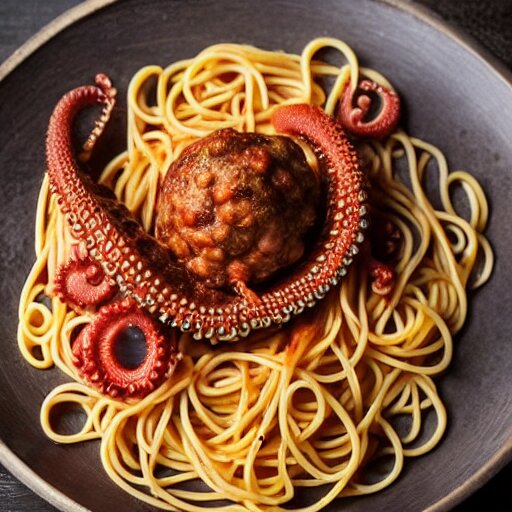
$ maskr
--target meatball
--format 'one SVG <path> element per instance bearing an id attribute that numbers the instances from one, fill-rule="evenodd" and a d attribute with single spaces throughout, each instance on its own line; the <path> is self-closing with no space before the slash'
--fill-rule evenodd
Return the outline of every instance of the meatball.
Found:
<path id="1" fill-rule="evenodd" d="M 296 262 L 304 254 L 306 236 L 317 220 L 320 196 L 320 182 L 313 170 L 308 166 L 302 149 L 291 138 L 280 136 L 266 136 L 254 133 L 241 133 L 231 129 L 222 129 L 189 146 L 178 160 L 173 163 L 164 180 L 159 196 L 156 223 L 156 237 L 165 245 L 185 264 L 189 271 L 203 280 L 210 287 L 217 288 L 243 283 L 251 285 L 267 280 L 279 270 Z"/>

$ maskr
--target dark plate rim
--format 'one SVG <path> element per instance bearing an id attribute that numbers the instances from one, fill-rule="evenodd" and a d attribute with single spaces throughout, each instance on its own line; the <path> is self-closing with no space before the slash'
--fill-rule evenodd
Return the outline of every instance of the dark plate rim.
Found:
<path id="1" fill-rule="evenodd" d="M 451 39 L 486 65 L 495 76 L 512 87 L 512 72 L 497 58 L 472 37 L 461 30 L 452 26 L 428 8 L 408 0 L 372 0 L 391 6 L 416 18 Z M 82 19 L 120 0 L 89 0 L 66 11 L 45 26 L 10 55 L 0 66 L 0 83 L 31 55 L 46 43 L 65 29 Z M 0 438 L 0 461 L 16 478 L 59 510 L 71 512 L 90 512 L 50 484 L 36 473 L 10 450 Z M 468 479 L 444 497 L 429 507 L 425 512 L 443 512 L 451 509 L 487 482 L 512 459 L 512 436 L 507 442 L 477 471 Z"/>

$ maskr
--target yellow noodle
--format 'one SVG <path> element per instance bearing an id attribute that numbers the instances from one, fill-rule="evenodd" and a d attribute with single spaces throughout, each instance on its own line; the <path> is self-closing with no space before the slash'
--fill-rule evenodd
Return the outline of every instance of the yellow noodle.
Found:
<path id="1" fill-rule="evenodd" d="M 391 296 L 384 298 L 371 291 L 365 258 L 356 259 L 342 283 L 310 314 L 278 331 L 261 332 L 247 340 L 215 348 L 181 334 L 178 347 L 184 355 L 174 375 L 142 400 L 122 402 L 103 396 L 83 382 L 73 364 L 72 333 L 90 321 L 89 313 L 77 314 L 52 295 L 56 270 L 76 251 L 83 254 L 85 248 L 73 240 L 44 178 L 36 211 L 35 262 L 22 291 L 19 308 L 18 343 L 23 356 L 34 368 L 58 367 L 72 381 L 55 388 L 41 405 L 41 425 L 48 437 L 63 444 L 99 439 L 101 461 L 110 479 L 137 499 L 164 510 L 203 511 L 278 511 L 303 488 L 319 487 L 316 501 L 295 511 L 322 511 L 336 497 L 374 493 L 391 484 L 401 472 L 406 458 L 425 454 L 440 441 L 447 423 L 446 411 L 432 378 L 447 369 L 453 352 L 453 335 L 462 327 L 467 313 L 466 288 L 481 286 L 491 275 L 494 253 L 483 234 L 488 218 L 487 198 L 477 180 L 465 171 L 451 172 L 441 150 L 399 130 L 385 140 L 358 144 L 371 181 L 374 214 L 392 223 L 401 234 L 401 250 L 396 263 L 396 283 Z M 359 67 L 357 56 L 343 41 L 323 37 L 310 42 L 301 55 L 265 51 L 245 45 L 219 44 L 203 50 L 197 57 L 162 67 L 150 65 L 137 72 L 128 86 L 128 148 L 106 166 L 100 178 L 135 215 L 147 231 L 152 232 L 159 184 L 170 166 L 188 144 L 220 127 L 273 134 L 270 118 L 276 105 L 307 102 L 333 114 L 345 87 L 354 88 L 363 76 L 393 87 L 378 71 Z M 77 433 L 56 432 L 54 416 L 62 404 L 81 408 L 85 420 Z M 392 466 L 377 482 L 367 483 L 364 473 L 369 461 L 392 456 Z M 459 186 L 465 194 L 470 214 L 463 219 L 452 200 L 452 188 Z M 317 60 L 318 51 L 326 48 L 335 49 L 342 57 L 339 66 Z M 423 186 L 426 181 L 437 182 L 442 209 L 435 209 Z M 301 143 L 315 172 L 318 166 L 312 150 Z M 325 91 L 320 82 L 327 76 L 334 85 Z M 434 428 L 424 429 L 424 421 L 436 417 Z M 407 428 L 399 429 L 397 420 L 405 417 Z"/>

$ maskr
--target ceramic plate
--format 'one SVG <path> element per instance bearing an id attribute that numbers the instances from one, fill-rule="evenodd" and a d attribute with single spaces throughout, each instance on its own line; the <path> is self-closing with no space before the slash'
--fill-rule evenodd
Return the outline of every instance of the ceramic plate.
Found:
<path id="1" fill-rule="evenodd" d="M 18 296 L 33 259 L 33 227 L 37 194 L 45 168 L 44 153 L 45 130 L 51 110 L 62 94 L 73 87 L 90 82 L 98 71 L 108 72 L 123 96 L 132 73 L 145 64 L 165 64 L 194 55 L 205 46 L 222 41 L 248 43 L 265 48 L 299 52 L 310 39 L 325 35 L 342 38 L 354 48 L 363 64 L 382 71 L 398 89 L 406 105 L 405 120 L 407 131 L 441 147 L 453 168 L 470 168 L 488 193 L 492 212 L 488 234 L 498 258 L 491 282 L 471 298 L 469 316 L 463 332 L 456 338 L 454 359 L 448 373 L 439 380 L 440 392 L 449 410 L 449 426 L 443 441 L 430 455 L 407 461 L 400 479 L 388 489 L 372 496 L 335 502 L 329 510 L 447 510 L 477 488 L 512 457 L 512 382 L 509 365 L 512 360 L 512 260 L 509 256 L 512 233 L 508 219 L 512 218 L 512 89 L 509 75 L 461 37 L 423 11 L 398 1 L 354 0 L 299 1 L 265 0 L 256 3 L 232 0 L 146 1 L 127 0 L 123 2 L 99 1 L 84 4 L 55 23 L 0 68 L 0 204 L 0 293 L 1 297 L 0 320 L 0 459 L 14 474 L 57 507 L 69 511 L 89 509 L 99 512 L 116 510 L 147 511 L 148 507 L 133 499 L 110 482 L 100 465 L 97 442 L 71 446 L 57 446 L 45 437 L 38 422 L 41 401 L 64 377 L 56 370 L 43 372 L 33 369 L 19 356 L 16 340 Z M 115 134 L 109 146 L 111 154 L 122 149 L 125 139 L 122 104 L 114 119 Z"/>

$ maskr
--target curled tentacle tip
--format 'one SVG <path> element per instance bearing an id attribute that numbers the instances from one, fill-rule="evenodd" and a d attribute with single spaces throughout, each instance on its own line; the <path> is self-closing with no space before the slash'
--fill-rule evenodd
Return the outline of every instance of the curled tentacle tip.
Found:
<path id="1" fill-rule="evenodd" d="M 360 137 L 384 138 L 390 135 L 397 127 L 401 111 L 400 99 L 396 92 L 371 80 L 366 79 L 361 81 L 356 89 L 352 90 L 347 86 L 340 102 L 338 114 L 338 121 L 348 133 Z M 368 120 L 375 102 L 372 93 L 380 98 L 380 108 L 373 118 Z"/>
<path id="2" fill-rule="evenodd" d="M 370 264 L 371 288 L 374 293 L 381 296 L 388 296 L 393 291 L 395 284 L 395 271 L 391 266 L 373 259 Z"/>
<path id="3" fill-rule="evenodd" d="M 65 264 L 60 266 L 56 273 L 54 283 L 54 293 L 64 302 L 74 309 L 80 310 L 89 306 L 93 306 L 101 304 L 111 298 L 116 293 L 116 287 L 112 285 L 107 277 L 97 263 L 87 257 L 86 258 L 72 259 Z"/>
<path id="4" fill-rule="evenodd" d="M 116 88 L 113 87 L 112 82 L 109 76 L 103 73 L 98 73 L 95 78 L 96 83 L 101 89 L 106 96 L 113 98 L 116 96 L 117 92 Z"/>

